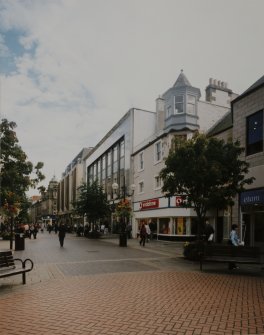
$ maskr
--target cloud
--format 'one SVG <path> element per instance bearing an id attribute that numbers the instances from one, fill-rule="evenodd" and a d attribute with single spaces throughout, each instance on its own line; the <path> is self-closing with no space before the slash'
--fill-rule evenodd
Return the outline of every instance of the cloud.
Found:
<path id="1" fill-rule="evenodd" d="M 249 1 L 239 0 L 215 2 L 204 0 L 126 0 L 113 0 L 109 1 L 97 0 L 18 0 L 8 1 L 0 0 L 0 53 L 3 66 L 1 73 L 1 114 L 18 124 L 17 131 L 22 147 L 33 162 L 43 161 L 48 182 L 55 170 L 58 179 L 68 164 L 84 146 L 94 146 L 131 107 L 155 110 L 155 99 L 173 85 L 182 68 L 192 84 L 203 91 L 210 77 L 229 82 L 229 86 L 236 92 L 242 92 L 263 74 L 262 62 L 264 54 L 262 27 L 263 0 L 254 0 L 254 7 Z M 4 38 L 10 31 L 16 31 L 16 41 L 23 51 L 13 55 Z M 14 62 L 12 69 L 7 66 L 7 60 Z"/>

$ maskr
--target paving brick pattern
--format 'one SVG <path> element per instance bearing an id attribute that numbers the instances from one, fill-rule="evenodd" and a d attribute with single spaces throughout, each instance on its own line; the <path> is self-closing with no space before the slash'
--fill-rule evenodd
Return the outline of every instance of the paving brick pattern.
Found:
<path id="1" fill-rule="evenodd" d="M 95 254 L 87 261 L 82 256 L 82 250 L 87 250 L 87 242 L 80 241 L 85 244 L 77 253 L 79 260 L 72 254 L 68 263 L 65 258 L 57 256 L 62 250 L 56 248 L 56 255 L 47 262 L 38 263 L 26 286 L 21 284 L 21 278 L 6 278 L 0 288 L 0 335 L 7 335 L 54 335 L 80 335 L 163 335 L 184 334 L 188 335 L 203 334 L 264 334 L 264 280 L 260 275 L 245 275 L 214 272 L 199 272 L 197 265 L 191 263 L 186 268 L 186 261 L 169 257 L 168 250 L 152 251 L 147 246 L 144 250 L 137 247 L 124 249 L 118 248 L 112 243 L 102 243 L 102 248 L 115 259 L 108 257 L 101 252 L 100 258 L 100 242 L 89 242 L 89 250 L 96 249 L 98 252 L 84 254 Z M 37 263 L 38 257 L 35 247 L 43 242 L 50 245 L 49 250 L 45 249 L 46 257 L 52 251 L 53 237 L 47 240 L 28 242 L 27 251 L 20 252 L 26 254 L 35 251 L 34 258 Z M 68 245 L 72 246 L 77 241 L 68 239 Z M 131 271 L 123 271 L 125 260 L 130 264 L 124 268 Z M 82 265 L 85 270 L 81 272 Z M 178 266 L 184 263 L 184 267 Z"/>

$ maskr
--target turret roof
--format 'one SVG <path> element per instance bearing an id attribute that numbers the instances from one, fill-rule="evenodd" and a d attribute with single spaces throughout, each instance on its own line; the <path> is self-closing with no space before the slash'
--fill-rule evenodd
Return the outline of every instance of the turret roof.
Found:
<path id="1" fill-rule="evenodd" d="M 172 86 L 175 87 L 191 86 L 192 86 L 191 84 L 183 72 L 183 70 L 181 70 L 181 72 L 176 81 L 174 85 Z"/>

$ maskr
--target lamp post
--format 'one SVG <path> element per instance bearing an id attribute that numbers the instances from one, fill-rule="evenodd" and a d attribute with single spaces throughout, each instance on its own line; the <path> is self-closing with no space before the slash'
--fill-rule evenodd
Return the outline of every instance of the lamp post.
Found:
<path id="1" fill-rule="evenodd" d="M 127 196 L 130 197 L 134 194 L 135 186 L 133 183 L 130 187 L 131 191 L 131 193 L 129 193 L 127 192 L 127 188 L 125 182 L 125 176 L 124 178 L 124 182 L 122 188 L 121 186 L 122 192 L 123 193 L 119 194 L 117 192 L 120 186 L 116 183 L 114 183 L 112 184 L 112 188 L 115 196 L 116 195 L 117 195 L 117 199 L 121 199 L 121 202 L 123 199 L 123 203 L 124 207 L 126 203 L 126 198 Z M 126 216 L 123 210 L 121 212 L 120 221 L 121 219 L 120 227 L 119 242 L 119 246 L 126 247 L 127 245 L 127 233 L 126 229 L 127 227 Z"/>

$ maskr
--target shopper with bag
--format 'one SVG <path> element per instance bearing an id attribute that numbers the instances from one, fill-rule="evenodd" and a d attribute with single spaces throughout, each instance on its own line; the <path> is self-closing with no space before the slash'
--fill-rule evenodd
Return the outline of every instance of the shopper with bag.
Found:
<path id="1" fill-rule="evenodd" d="M 205 232 L 204 230 L 205 237 L 205 241 L 206 239 L 207 243 L 211 243 L 213 241 L 214 237 L 214 229 L 211 224 L 210 224 L 208 220 L 207 219 L 205 226 Z"/>
<path id="2" fill-rule="evenodd" d="M 229 243 L 233 246 L 236 247 L 240 245 L 241 245 L 239 237 L 237 232 L 238 226 L 235 224 L 233 224 L 231 228 L 230 237 Z M 230 262 L 229 265 L 229 269 L 231 270 L 235 269 L 239 269 L 235 262 Z"/>

